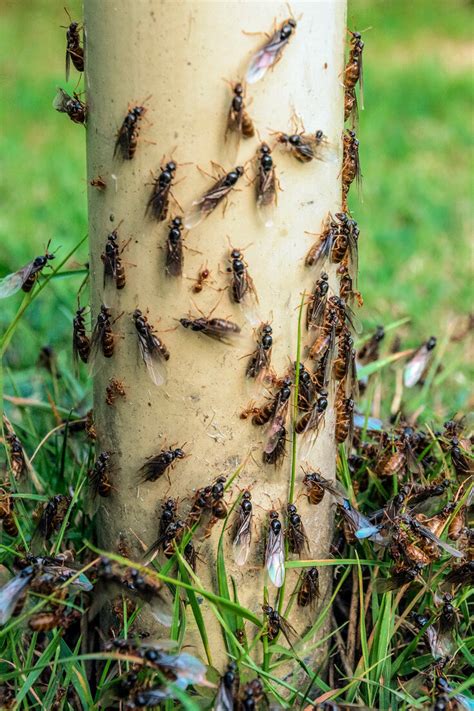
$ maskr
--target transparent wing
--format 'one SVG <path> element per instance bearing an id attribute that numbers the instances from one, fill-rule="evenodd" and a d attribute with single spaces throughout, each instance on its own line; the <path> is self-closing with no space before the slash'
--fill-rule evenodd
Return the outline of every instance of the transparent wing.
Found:
<path id="1" fill-rule="evenodd" d="M 417 522 L 416 528 L 421 534 L 423 536 L 427 538 L 443 549 L 448 553 L 454 557 L 460 558 L 464 557 L 464 553 L 463 553 L 452 546 L 446 543 L 440 539 L 434 534 L 426 527 L 418 523 Z"/>
<path id="2" fill-rule="evenodd" d="M 21 596 L 33 577 L 33 570 L 30 574 L 26 574 L 26 570 L 14 577 L 0 589 L 0 625 L 6 624 L 10 618 Z"/>
<path id="3" fill-rule="evenodd" d="M 240 566 L 245 564 L 249 555 L 251 539 L 251 528 L 252 516 L 250 512 L 249 514 L 241 514 L 239 521 L 239 526 L 233 542 L 233 555 L 235 563 Z"/>
<path id="4" fill-rule="evenodd" d="M 217 695 L 214 704 L 214 711 L 234 711 L 234 705 L 233 692 L 232 688 L 229 688 L 221 681 Z"/>
<path id="5" fill-rule="evenodd" d="M 265 227 L 269 227 L 273 226 L 277 198 L 275 172 L 273 168 L 268 173 L 264 174 L 263 179 L 259 179 L 257 199 L 257 203 L 258 213 L 261 221 Z"/>
<path id="6" fill-rule="evenodd" d="M 21 289 L 23 285 L 31 274 L 33 267 L 33 261 L 18 271 L 10 274 L 0 280 L 0 298 L 6 298 L 12 295 Z"/>
<path id="7" fill-rule="evenodd" d="M 337 145 L 330 142 L 325 136 L 321 137 L 323 138 L 315 139 L 314 148 L 314 157 L 319 160 L 326 162 L 337 162 L 339 159 L 339 149 Z"/>
<path id="8" fill-rule="evenodd" d="M 277 536 L 270 531 L 266 550 L 265 563 L 268 575 L 272 583 L 277 587 L 281 587 L 283 584 L 285 576 L 285 570 L 284 543 L 283 534 L 281 531 Z"/>
<path id="9" fill-rule="evenodd" d="M 154 384 L 159 387 L 159 386 L 163 385 L 166 380 L 166 369 L 165 364 L 158 351 L 151 353 L 147 343 L 139 334 L 138 341 L 140 354 L 150 377 Z"/>
<path id="10" fill-rule="evenodd" d="M 263 46 L 260 50 L 256 52 L 251 61 L 247 70 L 246 80 L 249 84 L 253 84 L 263 78 L 269 68 L 275 64 L 287 40 L 280 40 L 280 29 L 272 37 L 268 43 Z"/>
<path id="11" fill-rule="evenodd" d="M 418 383 L 422 376 L 428 362 L 431 353 L 427 350 L 426 346 L 421 346 L 407 364 L 404 370 L 404 386 L 408 388 L 414 387 Z"/>
<path id="12" fill-rule="evenodd" d="M 56 110 L 60 112 L 64 112 L 66 111 L 65 107 L 67 103 L 71 98 L 62 88 L 58 88 L 57 94 L 53 100 L 52 106 Z"/>
<path id="13" fill-rule="evenodd" d="M 94 327 L 91 337 L 91 344 L 88 362 L 88 371 L 90 376 L 94 376 L 101 370 L 105 363 L 105 358 L 102 353 L 102 348 L 101 344 L 102 338 L 102 329 L 97 326 L 97 323 Z"/>

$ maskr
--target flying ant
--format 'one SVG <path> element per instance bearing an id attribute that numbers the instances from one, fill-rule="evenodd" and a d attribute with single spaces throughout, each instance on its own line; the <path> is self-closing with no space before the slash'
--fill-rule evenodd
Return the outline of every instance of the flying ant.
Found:
<path id="1" fill-rule="evenodd" d="M 322 271 L 319 278 L 315 283 L 307 305 L 306 316 L 306 329 L 321 327 L 323 321 L 325 312 L 329 287 L 328 274 Z"/>
<path id="2" fill-rule="evenodd" d="M 286 537 L 288 544 L 288 549 L 290 553 L 294 553 L 300 555 L 304 552 L 309 554 L 309 545 L 308 538 L 305 531 L 301 517 L 298 513 L 295 504 L 287 504 L 287 520 Z"/>
<path id="3" fill-rule="evenodd" d="M 279 185 L 272 156 L 270 147 L 266 143 L 262 143 L 257 151 L 258 165 L 258 170 L 256 178 L 256 202 L 258 210 L 265 227 L 271 227 L 273 224 L 273 214 L 277 201 L 277 189 Z"/>
<path id="4" fill-rule="evenodd" d="M 185 458 L 186 455 L 182 448 L 170 448 L 168 449 L 162 450 L 156 455 L 147 459 L 147 462 L 141 467 L 140 471 L 143 472 L 142 479 L 143 482 L 154 482 L 159 478 L 164 475 L 168 468 L 173 466 L 176 460 Z"/>
<path id="5" fill-rule="evenodd" d="M 156 221 L 162 221 L 166 219 L 168 215 L 169 203 L 169 199 L 171 194 L 171 189 L 177 168 L 176 162 L 172 160 L 166 163 L 165 167 L 161 167 L 160 172 L 154 179 L 152 192 L 147 204 L 146 213 L 151 215 Z"/>
<path id="6" fill-rule="evenodd" d="M 81 43 L 80 32 L 82 28 L 77 21 L 72 21 L 69 11 L 65 8 L 67 14 L 70 22 L 69 26 L 64 29 L 67 29 L 66 36 L 66 50 L 65 63 L 66 81 L 69 81 L 70 67 L 71 62 L 77 71 L 81 73 L 84 71 L 84 49 Z"/>
<path id="7" fill-rule="evenodd" d="M 3 523 L 3 528 L 6 534 L 15 539 L 18 535 L 18 528 L 14 514 L 14 503 L 13 499 L 5 489 L 0 489 L 0 519 Z"/>
<path id="8" fill-rule="evenodd" d="M 345 300 L 351 307 L 355 299 L 359 307 L 363 307 L 363 297 L 359 291 L 354 290 L 353 280 L 350 274 L 347 262 L 347 254 L 343 261 L 337 269 L 336 273 L 339 279 L 339 297 Z"/>
<path id="9" fill-rule="evenodd" d="M 233 540 L 233 554 L 235 563 L 240 567 L 246 563 L 249 554 L 252 535 L 252 523 L 253 509 L 250 491 L 244 491 L 240 502 Z"/>
<path id="10" fill-rule="evenodd" d="M 333 243 L 337 233 L 337 223 L 332 216 L 328 214 L 323 224 L 323 230 L 318 239 L 312 246 L 308 252 L 305 259 L 305 265 L 309 267 L 318 266 L 328 258 L 331 252 Z M 309 234 L 314 235 L 314 233 L 306 233 Z"/>
<path id="11" fill-rule="evenodd" d="M 168 524 L 164 531 L 145 553 L 145 558 L 148 563 L 152 561 L 161 549 L 166 557 L 170 558 L 175 554 L 175 545 L 179 544 L 186 529 L 186 525 L 184 521 L 180 520 L 175 520 Z"/>
<path id="12" fill-rule="evenodd" d="M 101 351 L 104 357 L 108 359 L 113 356 L 115 349 L 115 341 L 116 337 L 112 330 L 112 325 L 120 316 L 111 323 L 111 312 L 110 308 L 102 304 L 92 333 L 91 342 L 91 356 L 90 361 L 91 369 L 95 365 L 98 353 Z"/>
<path id="13" fill-rule="evenodd" d="M 340 444 L 348 440 L 348 451 L 352 449 L 352 445 L 354 422 L 353 417 L 355 404 L 353 398 L 345 396 L 345 384 L 342 380 L 337 391 L 335 403 L 336 416 L 335 433 L 335 442 Z"/>
<path id="14" fill-rule="evenodd" d="M 346 212 L 337 213 L 334 217 L 336 221 L 336 226 L 329 252 L 332 263 L 341 263 L 344 261 L 346 265 L 349 262 L 355 275 L 357 275 L 358 265 L 358 248 L 359 230 L 357 222 L 351 218 Z"/>
<path id="15" fill-rule="evenodd" d="M 183 250 L 182 227 L 182 218 L 178 216 L 171 220 L 166 245 L 165 270 L 167 275 L 177 277 L 182 275 L 183 263 Z"/>
<path id="16" fill-rule="evenodd" d="M 235 662 L 231 661 L 228 665 L 225 673 L 221 676 L 218 689 L 213 708 L 217 711 L 224 711 L 236 708 L 239 685 L 239 677 L 237 664 Z"/>
<path id="17" fill-rule="evenodd" d="M 299 362 L 299 378 L 298 401 L 298 408 L 299 412 L 306 412 L 310 409 L 316 395 L 316 390 L 314 378 L 306 368 L 303 362 Z"/>
<path id="18" fill-rule="evenodd" d="M 159 536 L 163 536 L 168 526 L 176 521 L 177 503 L 176 499 L 168 498 L 162 505 L 162 511 L 160 516 L 159 529 Z"/>
<path id="19" fill-rule="evenodd" d="M 249 84 L 253 84 L 263 78 L 269 68 L 273 68 L 281 59 L 283 51 L 294 33 L 297 25 L 296 21 L 292 16 L 281 24 L 280 27 L 275 29 L 270 37 L 267 36 L 267 40 L 263 46 L 253 55 L 246 73 L 246 80 Z"/>
<path id="20" fill-rule="evenodd" d="M 237 82 L 232 86 L 233 95 L 228 114 L 225 135 L 226 141 L 229 133 L 233 133 L 244 138 L 250 138 L 254 136 L 255 130 L 252 120 L 246 110 L 245 105 L 245 87 L 241 82 Z"/>
<path id="21" fill-rule="evenodd" d="M 273 510 L 269 514 L 269 529 L 267 534 L 267 538 L 265 552 L 265 565 L 269 578 L 273 585 L 280 588 L 283 584 L 285 576 L 285 563 L 284 538 L 282 525 L 277 512 Z"/>
<path id="22" fill-rule="evenodd" d="M 278 391 L 271 400 L 262 407 L 258 408 L 252 407 L 241 413 L 241 418 L 244 419 L 253 412 L 252 423 L 260 427 L 269 423 L 268 436 L 264 447 L 263 456 L 264 463 L 277 465 L 284 455 L 286 447 L 286 422 L 291 394 L 292 388 L 292 381 L 290 377 L 285 377 L 281 382 Z"/>
<path id="23" fill-rule="evenodd" d="M 257 342 L 257 347 L 251 356 L 246 369 L 246 376 L 250 378 L 256 378 L 260 380 L 264 379 L 269 375 L 271 366 L 271 358 L 273 343 L 273 331 L 270 324 L 263 322 L 258 329 Z"/>
<path id="24" fill-rule="evenodd" d="M 344 121 L 346 121 L 352 113 L 353 119 L 353 124 L 357 122 L 357 99 L 355 91 L 355 86 L 359 81 L 361 104 L 363 110 L 363 55 L 364 43 L 359 32 L 348 31 L 351 35 L 349 58 L 344 71 L 345 101 L 345 110 Z"/>
<path id="25" fill-rule="evenodd" d="M 57 93 L 53 101 L 53 108 L 59 112 L 66 113 L 73 122 L 79 124 L 85 124 L 87 116 L 87 108 L 85 103 L 81 101 L 79 96 L 75 91 L 72 97 L 68 94 L 62 88 L 58 88 Z"/>
<path id="26" fill-rule="evenodd" d="M 100 453 L 93 466 L 88 473 L 89 482 L 94 496 L 98 495 L 102 497 L 107 497 L 111 495 L 112 487 L 108 474 L 108 470 L 110 466 L 110 461 L 111 453 L 105 451 Z"/>
<path id="27" fill-rule="evenodd" d="M 136 152 L 141 122 L 146 113 L 147 109 L 142 105 L 129 108 L 127 113 L 118 132 L 114 150 L 114 157 L 119 151 L 124 160 L 130 160 L 134 158 Z"/>
<path id="28" fill-rule="evenodd" d="M 416 580 L 420 574 L 423 568 L 423 565 L 419 563 L 415 563 L 411 566 L 403 565 L 398 565 L 393 567 L 390 572 L 390 577 L 385 579 L 379 577 L 375 582 L 375 589 L 378 593 L 382 593 L 397 589 L 410 584 Z"/>
<path id="29" fill-rule="evenodd" d="M 211 510 L 212 500 L 212 485 L 208 485 L 205 487 L 200 488 L 195 492 L 189 513 L 186 519 L 186 524 L 189 529 L 199 522 L 204 512 Z"/>
<path id="30" fill-rule="evenodd" d="M 28 621 L 28 626 L 35 633 L 49 631 L 58 628 L 65 630 L 82 618 L 82 612 L 77 610 L 66 609 L 62 606 L 52 611 L 43 611 L 32 615 Z"/>
<path id="31" fill-rule="evenodd" d="M 232 275 L 230 291 L 232 301 L 238 304 L 242 303 L 247 296 L 251 296 L 258 303 L 258 299 L 254 283 L 248 272 L 248 268 L 247 264 L 244 260 L 242 251 L 238 248 L 231 247 L 230 254 L 230 258 L 231 266 L 227 267 L 227 272 Z"/>
<path id="32" fill-rule="evenodd" d="M 47 263 L 56 256 L 48 251 L 50 242 L 47 243 L 45 254 L 37 257 L 16 272 L 9 274 L 0 280 L 0 298 L 5 298 L 12 295 L 21 289 L 28 294 L 37 282 L 39 275 L 46 266 L 51 266 Z"/>
<path id="33" fill-rule="evenodd" d="M 279 424 L 275 429 L 273 435 L 269 438 L 268 442 L 265 446 L 262 456 L 262 460 L 266 464 L 277 466 L 282 462 L 286 454 L 287 432 L 287 427 L 283 424 Z"/>
<path id="34" fill-rule="evenodd" d="M 17 481 L 26 472 L 27 466 L 24 450 L 21 442 L 9 423 L 5 422 L 6 429 L 5 440 L 8 450 L 9 463 L 14 477 Z"/>
<path id="35" fill-rule="evenodd" d="M 327 162 L 334 162 L 337 158 L 337 147 L 330 143 L 322 130 L 317 130 L 313 133 L 307 134 L 303 126 L 298 132 L 298 118 L 294 116 L 293 121 L 296 128 L 294 133 L 290 135 L 282 132 L 276 132 L 276 139 L 278 143 L 284 146 L 299 162 L 308 163 L 314 159 Z"/>
<path id="36" fill-rule="evenodd" d="M 313 344 L 310 348 L 308 354 L 310 359 L 318 361 L 329 353 L 329 361 L 332 361 L 332 351 L 334 350 L 336 334 L 336 329 L 338 321 L 338 312 L 332 303 L 328 305 L 324 313 L 324 319 L 319 329 L 319 333 Z"/>
<path id="37" fill-rule="evenodd" d="M 77 362 L 79 357 L 84 364 L 88 362 L 91 350 L 91 343 L 89 337 L 86 332 L 86 323 L 84 317 L 85 306 L 77 310 L 72 323 L 72 353 L 75 364 Z"/>
<path id="38" fill-rule="evenodd" d="M 227 173 L 213 162 L 213 166 L 222 174 L 216 179 L 214 177 L 214 184 L 198 199 L 193 202 L 191 207 L 184 217 L 184 226 L 189 229 L 198 225 L 215 210 L 215 209 L 230 193 L 244 173 L 244 168 L 239 166 Z"/>
<path id="39" fill-rule="evenodd" d="M 357 359 L 360 364 L 365 365 L 371 362 L 373 362 L 379 359 L 379 355 L 380 345 L 385 336 L 385 332 L 384 327 L 379 325 L 370 337 L 360 348 L 357 353 Z"/>
<path id="40" fill-rule="evenodd" d="M 202 316 L 195 318 L 188 317 L 179 319 L 180 324 L 185 328 L 195 332 L 200 333 L 209 337 L 227 344 L 232 344 L 232 340 L 240 335 L 241 329 L 237 324 L 226 319 L 211 317 L 213 312 L 218 304 L 214 308 L 207 317 L 200 312 Z"/>
<path id="41" fill-rule="evenodd" d="M 139 350 L 142 359 L 153 382 L 158 386 L 165 382 L 165 375 L 164 362 L 169 360 L 170 354 L 163 342 L 157 335 L 155 331 L 147 319 L 139 309 L 135 309 L 133 313 L 133 319 L 137 333 Z"/>
<path id="42" fill-rule="evenodd" d="M 267 618 L 267 629 L 266 633 L 270 642 L 271 641 L 275 640 L 279 633 L 282 632 L 288 643 L 292 648 L 292 639 L 297 639 L 297 632 L 276 610 L 266 603 L 262 608 L 262 609 Z"/>
<path id="43" fill-rule="evenodd" d="M 338 503 L 342 504 L 347 497 L 347 494 L 338 481 L 332 482 L 323 477 L 318 470 L 313 472 L 305 472 L 303 483 L 306 488 L 306 493 L 309 503 L 313 505 L 319 504 L 322 500 L 326 491 L 332 495 Z"/>
<path id="44" fill-rule="evenodd" d="M 305 455 L 311 450 L 320 432 L 324 426 L 326 409 L 328 405 L 327 391 L 322 390 L 312 404 L 310 410 L 304 413 L 296 423 L 295 428 L 296 433 L 301 434 L 308 438 L 305 450 Z"/>
<path id="45" fill-rule="evenodd" d="M 332 370 L 335 380 L 339 381 L 347 377 L 351 367 L 355 369 L 355 349 L 353 348 L 354 342 L 352 337 L 348 329 L 345 329 L 339 338 L 337 355 L 334 361 Z"/>
<path id="46" fill-rule="evenodd" d="M 121 255 L 129 243 L 130 239 L 119 250 L 118 239 L 118 227 L 107 235 L 107 239 L 104 251 L 100 256 L 104 266 L 103 285 L 105 287 L 107 278 L 112 279 L 115 283 L 117 289 L 120 290 L 124 288 L 126 281 L 125 269 L 121 259 Z"/>
<path id="47" fill-rule="evenodd" d="M 432 336 L 416 350 L 404 368 L 404 386 L 408 388 L 414 387 L 418 383 L 424 379 L 428 370 L 430 362 L 433 356 L 433 349 L 435 348 L 437 341 L 436 337 Z"/>
<path id="48" fill-rule="evenodd" d="M 53 533 L 58 531 L 62 524 L 71 504 L 71 497 L 59 494 L 51 498 L 44 507 L 38 524 L 38 532 L 45 540 L 49 540 Z"/>
<path id="49" fill-rule="evenodd" d="M 359 156 L 359 142 L 354 131 L 348 130 L 344 132 L 343 141 L 343 156 L 341 173 L 342 179 L 342 199 L 343 211 L 347 213 L 347 198 L 350 187 L 354 179 L 360 188 L 362 177 Z"/>
<path id="50" fill-rule="evenodd" d="M 316 567 L 312 567 L 303 570 L 300 577 L 300 584 L 297 596 L 297 604 L 301 607 L 313 607 L 320 594 L 319 587 L 319 573 Z"/>
<path id="51" fill-rule="evenodd" d="M 217 478 L 211 488 L 210 504 L 211 516 L 206 528 L 205 537 L 210 536 L 213 527 L 217 522 L 219 520 L 225 519 L 227 515 L 227 505 L 223 498 L 225 490 L 224 485 L 226 479 L 222 476 Z"/>

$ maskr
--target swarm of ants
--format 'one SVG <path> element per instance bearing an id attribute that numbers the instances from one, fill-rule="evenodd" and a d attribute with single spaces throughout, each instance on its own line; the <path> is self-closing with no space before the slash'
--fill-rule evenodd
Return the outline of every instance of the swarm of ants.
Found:
<path id="1" fill-rule="evenodd" d="M 317 272 L 306 304 L 305 332 L 309 337 L 304 356 L 279 377 L 272 370 L 273 329 L 269 320 L 261 320 L 255 330 L 256 344 L 241 375 L 269 387 L 265 401 L 248 406 L 240 415 L 255 427 L 265 428 L 262 463 L 277 468 L 285 461 L 289 431 L 302 442 L 302 451 L 309 451 L 325 426 L 327 408 L 335 409 L 334 441 L 339 447 L 337 480 L 329 480 L 318 470 L 302 469 L 299 496 L 306 496 L 315 513 L 324 496 L 330 498 L 336 513 L 334 540 L 327 557 L 334 562 L 334 596 L 327 690 L 313 680 L 304 698 L 312 709 L 348 708 L 353 704 L 335 701 L 376 643 L 382 607 L 396 603 L 396 612 L 390 632 L 390 653 L 403 660 L 397 667 L 401 691 L 439 711 L 472 708 L 472 700 L 454 687 L 469 671 L 469 654 L 463 640 L 468 628 L 468 587 L 474 583 L 474 534 L 469 517 L 473 486 L 472 432 L 462 418 L 449 419 L 440 430 L 417 425 L 416 419 L 406 419 L 400 406 L 389 423 L 357 410 L 357 394 L 368 387 L 362 368 L 379 360 L 384 331 L 380 328 L 356 348 L 360 327 L 351 306 L 363 300 L 356 288 L 359 229 L 346 203 L 352 182 L 360 183 L 359 143 L 354 130 L 363 101 L 363 42 L 359 32 L 351 32 L 349 54 L 344 73 L 344 119 L 353 123 L 342 136 L 341 211 L 328 215 L 319 237 L 306 256 L 306 267 Z M 0 624 L 10 631 L 22 625 L 36 655 L 44 654 L 54 633 L 68 649 L 75 649 L 89 624 L 98 623 L 106 600 L 112 601 L 110 620 L 92 640 L 101 655 L 91 676 L 93 687 L 102 678 L 100 706 L 131 709 L 178 703 L 183 694 L 209 709 L 209 688 L 216 711 L 277 708 L 267 674 L 255 675 L 243 661 L 258 642 L 268 656 L 268 645 L 279 643 L 306 670 L 300 655 L 301 638 L 278 606 L 269 605 L 267 589 L 259 618 L 237 620 L 226 632 L 229 657 L 217 673 L 176 641 L 152 639 L 135 631 L 134 622 L 142 606 L 167 629 L 182 606 L 177 583 L 188 585 L 202 562 L 198 548 L 220 522 L 230 531 L 234 563 L 245 570 L 257 536 L 262 540 L 260 561 L 269 582 L 278 592 L 285 586 L 287 560 L 299 560 L 302 569 L 291 599 L 312 628 L 320 595 L 318 561 L 311 561 L 305 524 L 294 500 L 268 512 L 263 531 L 256 532 L 251 490 L 246 489 L 230 502 L 231 482 L 221 475 L 209 479 L 187 499 L 163 498 L 158 508 L 154 543 L 144 547 L 140 561 L 124 539 L 119 541 L 117 554 L 93 556 L 93 548 L 61 545 L 72 514 L 74 490 L 48 497 L 35 508 L 28 542 L 18 526 L 16 499 L 26 478 L 36 481 L 34 469 L 12 424 L 5 416 L 3 426 L 9 474 L 0 486 L 0 517 L 8 542 L 10 575 L 0 588 Z M 210 186 L 181 217 L 169 215 L 178 164 L 171 159 L 163 163 L 144 204 L 147 217 L 159 223 L 168 221 L 164 268 L 166 277 L 183 277 L 183 231 L 197 227 L 225 202 L 245 174 L 246 165 L 217 170 Z M 274 146 L 262 141 L 250 161 L 255 164 L 255 203 L 266 228 L 273 225 L 279 184 L 272 152 L 277 146 L 300 164 L 332 160 L 338 151 L 321 130 L 308 133 L 296 123 L 292 133 L 276 132 Z M 89 335 L 79 296 L 73 327 L 73 356 L 95 372 L 115 355 L 119 335 L 112 326 L 122 317 L 103 302 Z M 147 315 L 137 307 L 127 318 L 134 331 L 137 353 L 155 386 L 164 385 L 170 352 Z M 186 444 L 163 444 L 143 460 L 132 486 L 150 489 L 178 474 L 188 453 Z M 245 81 L 252 86 L 280 62 L 298 26 L 292 16 L 276 27 L 250 59 Z M 131 240 L 120 242 L 118 227 L 106 236 L 102 256 L 102 295 L 126 289 L 128 265 L 122 255 Z M 99 451 L 85 466 L 89 505 L 98 508 L 100 500 L 114 495 L 115 451 Z M 241 248 L 231 247 L 227 270 L 230 302 L 256 308 L 257 292 Z M 129 106 L 115 137 L 113 156 L 125 164 L 135 158 L 147 109 L 144 105 Z M 235 81 L 225 124 L 224 139 L 251 139 L 256 131 L 247 107 L 245 82 Z M 228 345 L 240 337 L 240 325 L 212 314 L 177 318 L 182 328 Z M 0 298 L 33 291 L 55 254 L 46 252 L 0 281 Z M 409 354 L 402 377 L 405 388 L 419 387 L 430 368 L 436 341 L 433 336 Z M 66 30 L 66 79 L 72 68 L 84 72 L 84 46 L 79 23 L 71 21 Z M 59 90 L 53 105 L 75 123 L 87 124 L 88 108 L 78 95 Z M 131 386 L 112 376 L 103 396 L 113 413 L 123 405 Z M 69 437 L 84 431 L 92 441 L 96 436 L 92 416 L 75 421 L 61 421 L 57 428 Z M 58 687 L 50 708 L 80 708 L 79 692 Z M 15 707 L 15 685 L 8 679 L 0 688 L 1 708 Z M 37 677 L 37 689 L 47 689 L 53 672 L 47 665 Z M 332 291 L 324 266 L 337 265 L 338 293 Z M 206 265 L 191 290 L 200 294 L 211 275 Z M 102 192 L 109 183 L 99 176 L 89 183 Z M 53 372 L 51 352 L 41 362 Z M 336 562 L 361 560 L 360 568 Z M 290 417 L 292 397 L 296 401 L 294 422 Z"/>

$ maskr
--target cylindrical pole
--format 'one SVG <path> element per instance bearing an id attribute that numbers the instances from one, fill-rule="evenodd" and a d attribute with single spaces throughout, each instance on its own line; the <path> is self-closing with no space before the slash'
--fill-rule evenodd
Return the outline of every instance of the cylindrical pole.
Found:
<path id="1" fill-rule="evenodd" d="M 304 290 L 309 291 L 319 274 L 304 266 L 304 256 L 315 239 L 304 232 L 318 232 L 326 215 L 341 210 L 340 161 L 299 163 L 279 146 L 272 151 L 281 187 L 273 228 L 266 228 L 256 215 L 255 186 L 244 176 L 230 198 L 224 215 L 221 207 L 187 234 L 183 278 L 165 277 L 164 250 L 169 221 L 157 223 L 144 214 L 151 189 L 151 178 L 170 157 L 178 164 L 175 198 L 184 209 L 212 183 L 196 169 L 211 171 L 211 160 L 224 166 L 245 165 L 249 176 L 259 137 L 242 141 L 234 165 L 227 161 L 224 135 L 231 92 L 226 82 L 243 78 L 250 58 L 266 38 L 244 32 L 270 32 L 288 16 L 287 4 L 270 2 L 184 2 L 145 0 L 85 0 L 88 181 L 101 176 L 107 189 L 89 188 L 90 273 L 94 318 L 103 303 L 111 309 L 117 335 L 115 353 L 94 376 L 94 411 L 98 451 L 113 451 L 112 496 L 102 500 L 97 534 L 102 548 L 116 550 L 122 534 L 136 558 L 143 553 L 139 540 L 148 545 L 156 539 L 159 512 L 165 496 L 179 497 L 181 510 L 186 512 L 195 489 L 245 463 L 232 491 L 251 486 L 256 525 L 248 565 L 238 568 L 228 554 L 227 571 L 235 579 L 241 603 L 261 615 L 264 582 L 262 561 L 263 529 L 270 508 L 286 509 L 291 464 L 290 445 L 281 468 L 262 464 L 262 431 L 238 416 L 251 400 L 261 402 L 267 392 L 245 376 L 246 358 L 255 346 L 254 334 L 241 309 L 230 301 L 229 294 L 217 291 L 228 284 L 229 244 L 245 248 L 245 257 L 259 297 L 258 311 L 261 319 L 271 321 L 274 336 L 273 365 L 281 377 L 296 356 L 298 307 Z M 270 131 L 292 131 L 292 114 L 300 115 L 307 133 L 321 128 L 331 141 L 340 145 L 343 127 L 343 67 L 346 0 L 291 3 L 298 27 L 276 67 L 257 83 L 247 87 L 247 105 L 262 140 L 276 143 Z M 170 353 L 167 382 L 159 388 L 151 382 L 138 356 L 137 338 L 131 314 L 139 307 L 157 328 Z M 183 329 L 175 320 L 195 311 L 191 296 L 205 315 L 221 300 L 213 315 L 237 322 L 242 328 L 242 340 L 235 348 Z M 327 557 L 330 534 L 330 506 L 326 499 L 315 510 L 302 498 L 297 501 L 310 541 L 312 558 Z M 301 492 L 301 464 L 320 469 L 327 478 L 335 477 L 334 415 L 332 407 L 308 460 L 298 458 L 296 493 Z M 191 456 L 178 461 L 167 482 L 166 476 L 154 483 L 137 484 L 137 473 L 147 457 L 176 442 Z M 103 254 L 107 233 L 118 226 L 120 244 L 130 241 L 121 256 L 128 276 L 124 290 L 103 285 Z M 129 106 L 144 104 L 147 109 L 134 159 L 128 161 L 113 153 L 116 137 Z M 218 527 L 200 547 L 199 578 L 212 587 Z M 124 382 L 127 397 L 107 406 L 104 392 L 111 376 Z M 191 280 L 206 263 L 213 281 L 197 295 L 190 294 Z M 218 649 L 221 632 L 208 620 L 211 645 Z M 288 591 L 294 588 L 296 571 L 288 571 Z M 307 612 L 304 619 L 290 619 L 296 627 L 308 626 Z M 334 267 L 328 266 L 330 281 L 336 289 Z M 170 215 L 182 214 L 172 200 Z M 328 589 L 323 575 L 322 590 Z"/>

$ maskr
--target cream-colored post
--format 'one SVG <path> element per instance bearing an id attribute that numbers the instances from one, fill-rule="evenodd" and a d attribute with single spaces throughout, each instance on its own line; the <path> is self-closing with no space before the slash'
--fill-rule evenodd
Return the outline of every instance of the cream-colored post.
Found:
<path id="1" fill-rule="evenodd" d="M 232 491 L 251 486 L 256 524 L 248 566 L 235 567 L 229 546 L 226 567 L 237 583 L 241 603 L 260 614 L 263 595 L 262 539 L 264 522 L 272 505 L 281 510 L 286 506 L 291 465 L 290 448 L 280 469 L 261 463 L 263 431 L 238 416 L 251 400 L 261 402 L 267 392 L 245 377 L 246 355 L 254 349 L 254 333 L 242 310 L 231 303 L 228 294 L 216 290 L 228 285 L 227 264 L 230 244 L 245 248 L 245 258 L 258 293 L 260 319 L 271 320 L 274 334 L 273 365 L 282 376 L 296 356 L 298 307 L 304 290 L 309 291 L 319 274 L 304 266 L 304 257 L 315 238 L 304 232 L 318 232 L 327 213 L 340 210 L 340 161 L 299 163 L 279 146 L 272 151 L 281 187 L 273 228 L 265 228 L 255 212 L 255 186 L 248 183 L 259 138 L 242 141 L 234 165 L 246 165 L 246 173 L 223 213 L 222 206 L 186 236 L 184 278 L 165 277 L 164 250 L 169 221 L 157 223 L 145 215 L 152 177 L 171 156 L 178 164 L 175 198 L 184 209 L 212 183 L 196 167 L 211 171 L 211 160 L 231 169 L 223 139 L 231 93 L 228 83 L 244 77 L 248 61 L 265 38 L 243 32 L 268 32 L 288 17 L 288 5 L 278 2 L 118 0 L 85 0 L 88 181 L 100 175 L 108 186 L 102 191 L 89 186 L 90 275 L 94 318 L 103 302 L 112 310 L 112 317 L 124 312 L 114 327 L 118 335 L 115 354 L 94 376 L 94 409 L 98 450 L 114 451 L 113 492 L 109 499 L 102 499 L 97 534 L 101 547 L 115 551 L 122 533 L 136 556 L 156 538 L 159 513 L 164 496 L 179 496 L 180 513 L 187 511 L 194 490 L 221 474 L 229 475 L 246 461 Z M 343 89 L 341 80 L 345 39 L 345 0 L 290 3 L 298 26 L 279 63 L 260 82 L 247 86 L 247 105 L 261 139 L 276 143 L 269 131 L 291 131 L 293 113 L 301 117 L 307 132 L 322 129 L 331 141 L 340 144 L 343 127 Z M 155 388 L 138 356 L 137 340 L 131 314 L 138 306 L 157 327 L 170 352 L 167 384 Z M 191 296 L 205 315 L 221 300 L 213 316 L 227 317 L 242 326 L 242 339 L 235 348 L 183 329 L 175 320 L 193 311 Z M 315 510 L 302 496 L 297 503 L 310 539 L 313 558 L 328 557 L 331 515 L 328 497 Z M 184 446 L 190 457 L 179 461 L 168 479 L 137 486 L 137 473 L 147 457 L 174 443 Z M 124 290 L 103 286 L 102 254 L 107 234 L 118 225 L 120 244 L 130 240 L 122 255 L 128 276 Z M 117 132 L 129 107 L 145 102 L 147 110 L 134 160 L 126 161 L 113 154 Z M 334 415 L 331 411 L 308 461 L 298 460 L 296 493 L 301 492 L 301 464 L 319 468 L 329 479 L 335 475 Z M 212 586 L 218 525 L 199 549 L 198 573 L 204 585 Z M 111 407 L 105 403 L 105 389 L 111 376 L 124 381 L 127 396 Z M 199 295 L 191 295 L 191 280 L 206 263 L 213 280 Z M 220 632 L 203 605 L 214 650 L 219 649 Z M 295 605 L 291 620 L 297 628 L 309 624 L 308 612 L 299 622 Z M 294 589 L 296 571 L 288 571 L 287 591 Z M 330 265 L 327 270 L 335 287 L 335 269 Z M 182 213 L 172 202 L 171 216 Z M 322 590 L 327 589 L 327 578 L 322 573 Z"/>

